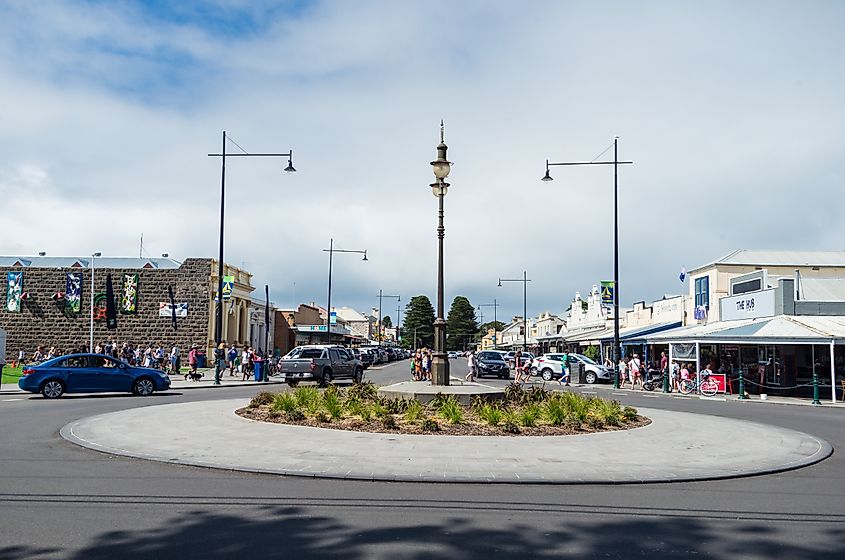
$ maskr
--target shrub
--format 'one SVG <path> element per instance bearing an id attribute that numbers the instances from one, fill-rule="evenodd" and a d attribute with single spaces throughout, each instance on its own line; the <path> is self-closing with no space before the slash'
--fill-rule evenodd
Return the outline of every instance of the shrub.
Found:
<path id="1" fill-rule="evenodd" d="M 390 414 L 403 414 L 408 408 L 413 399 L 408 399 L 402 398 L 398 399 L 382 398 L 379 401 L 381 405 L 385 407 Z"/>
<path id="2" fill-rule="evenodd" d="M 520 433 L 520 429 L 516 423 L 512 421 L 505 421 L 501 426 L 502 431 L 506 433 L 516 434 Z"/>
<path id="3" fill-rule="evenodd" d="M 614 426 L 619 426 L 622 422 L 623 414 L 620 404 L 616 401 L 610 401 L 602 399 L 593 399 L 591 402 L 591 414 L 602 421 L 603 425 Z"/>
<path id="4" fill-rule="evenodd" d="M 415 400 L 409 402 L 407 407 L 404 413 L 406 421 L 411 422 L 416 422 L 424 418 L 424 408 L 421 403 Z"/>
<path id="5" fill-rule="evenodd" d="M 396 429 L 397 425 L 394 417 L 391 413 L 382 419 L 382 426 L 386 429 Z"/>
<path id="6" fill-rule="evenodd" d="M 293 393 L 294 398 L 301 409 L 305 409 L 309 414 L 314 415 L 319 409 L 321 402 L 321 397 L 320 392 L 316 387 L 310 386 L 306 386 L 302 387 L 298 387 Z"/>
<path id="7" fill-rule="evenodd" d="M 567 418 L 566 411 L 561 398 L 558 395 L 554 395 L 542 405 L 542 416 L 551 426 L 561 426 Z"/>
<path id="8" fill-rule="evenodd" d="M 288 415 L 295 410 L 299 410 L 299 405 L 296 399 L 292 393 L 280 393 L 276 394 L 271 405 L 271 411 L 281 411 Z"/>
<path id="9" fill-rule="evenodd" d="M 254 408 L 265 405 L 270 405 L 273 401 L 277 393 L 266 391 L 262 391 L 257 394 L 252 398 L 248 407 L 250 408 Z"/>
<path id="10" fill-rule="evenodd" d="M 511 403 L 519 404 L 523 402 L 524 398 L 525 391 L 521 385 L 514 382 L 510 383 L 505 387 L 504 392 L 506 402 Z"/>
<path id="11" fill-rule="evenodd" d="M 444 399 L 439 409 L 438 414 L 452 424 L 461 424 L 464 420 L 463 408 L 456 398 L 450 395 L 450 396 Z"/>
<path id="12" fill-rule="evenodd" d="M 569 392 L 563 392 L 560 397 L 567 419 L 580 424 L 586 421 L 590 410 L 590 405 L 587 399 L 575 393 Z"/>
<path id="13" fill-rule="evenodd" d="M 343 409 L 339 393 L 334 385 L 330 385 L 322 394 L 322 406 L 332 419 L 336 420 L 342 417 Z"/>
<path id="14" fill-rule="evenodd" d="M 425 418 L 422 422 L 421 426 L 424 431 L 436 432 L 440 429 L 437 421 L 432 418 Z"/>
<path id="15" fill-rule="evenodd" d="M 268 413 L 268 418 L 273 419 L 277 418 L 281 416 L 281 412 L 274 410 L 271 409 Z"/>
<path id="16" fill-rule="evenodd" d="M 492 426 L 496 426 L 502 421 L 503 413 L 501 409 L 496 405 L 485 402 L 478 408 L 476 412 L 480 418 Z"/>
<path id="17" fill-rule="evenodd" d="M 638 413 L 637 409 L 629 406 L 625 406 L 622 410 L 622 414 L 625 421 L 631 422 L 632 421 L 636 421 L 638 417 Z"/>
<path id="18" fill-rule="evenodd" d="M 320 412 L 319 410 L 315 416 L 316 420 L 321 423 L 328 423 L 330 422 L 330 418 L 326 413 L 326 412 L 321 410 Z"/>
<path id="19" fill-rule="evenodd" d="M 372 403 L 369 407 L 376 418 L 383 419 L 390 415 L 390 413 L 386 407 L 379 402 Z"/>
<path id="20" fill-rule="evenodd" d="M 298 409 L 296 409 L 285 413 L 287 418 L 291 421 L 298 422 L 304 420 L 305 416 L 303 412 Z"/>
<path id="21" fill-rule="evenodd" d="M 346 394 L 348 399 L 356 399 L 365 402 L 371 402 L 378 399 L 378 387 L 370 381 L 366 381 L 359 384 L 354 384 L 346 390 Z"/>
<path id="22" fill-rule="evenodd" d="M 538 404 L 547 401 L 551 394 L 549 391 L 541 387 L 533 386 L 528 391 L 524 391 L 523 395 L 524 403 L 536 403 Z"/>
<path id="23" fill-rule="evenodd" d="M 517 414 L 518 424 L 524 427 L 532 427 L 536 425 L 541 413 L 541 409 L 539 405 L 535 403 L 531 403 L 520 409 Z"/>
<path id="24" fill-rule="evenodd" d="M 587 419 L 586 423 L 588 427 L 595 430 L 599 430 L 604 428 L 605 424 L 603 419 L 595 415 L 591 415 Z"/>

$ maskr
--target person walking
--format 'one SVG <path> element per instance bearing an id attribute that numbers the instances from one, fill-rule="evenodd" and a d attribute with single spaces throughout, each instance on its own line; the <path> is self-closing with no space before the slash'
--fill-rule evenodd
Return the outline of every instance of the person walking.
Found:
<path id="1" fill-rule="evenodd" d="M 468 372 L 465 377 L 465 381 L 475 382 L 475 380 L 477 363 L 476 365 L 476 356 L 474 350 L 470 350 L 467 359 L 468 368 Z"/>
<path id="2" fill-rule="evenodd" d="M 185 375 L 185 380 L 188 381 L 189 375 L 192 379 L 196 379 L 197 373 L 197 364 L 198 348 L 196 344 L 193 344 L 188 354 L 188 360 L 190 369 L 189 373 Z"/>
<path id="3" fill-rule="evenodd" d="M 230 348 L 227 355 L 227 365 L 229 369 L 229 376 L 235 377 L 235 372 L 236 362 L 238 355 L 237 345 L 233 344 Z"/>
<path id="4" fill-rule="evenodd" d="M 569 357 L 567 353 L 564 353 L 561 357 L 561 366 L 562 374 L 561 378 L 566 386 L 571 386 L 571 371 L 569 365 Z"/>
<path id="5" fill-rule="evenodd" d="M 169 355 L 170 363 L 170 373 L 174 375 L 179 374 L 181 369 L 180 356 L 180 352 L 178 346 L 174 345 L 171 350 Z"/>
<path id="6" fill-rule="evenodd" d="M 522 360 L 522 355 L 521 350 L 517 350 L 514 355 L 515 381 L 516 385 L 522 382 L 523 369 Z"/>
<path id="7" fill-rule="evenodd" d="M 225 344 L 221 342 L 214 351 L 215 373 L 214 382 L 215 386 L 220 384 L 222 375 L 226 368 L 226 357 Z"/>
<path id="8" fill-rule="evenodd" d="M 631 390 L 634 390 L 636 384 L 638 381 L 643 390 L 642 371 L 643 367 L 638 355 L 635 353 L 630 363 Z"/>

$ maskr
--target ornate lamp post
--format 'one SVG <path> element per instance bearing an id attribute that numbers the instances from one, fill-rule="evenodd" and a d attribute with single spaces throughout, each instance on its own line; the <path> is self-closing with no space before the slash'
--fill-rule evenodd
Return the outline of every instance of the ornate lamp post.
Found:
<path id="1" fill-rule="evenodd" d="M 441 123 L 441 138 L 437 148 L 437 159 L 431 162 L 436 181 L 430 185 L 433 195 L 438 198 L 439 209 L 437 234 L 438 238 L 437 305 L 437 316 L 434 323 L 434 353 L 432 359 L 432 385 L 448 386 L 450 382 L 448 357 L 445 352 L 446 340 L 446 322 L 444 318 L 444 265 L 443 257 L 445 229 L 444 224 L 444 199 L 448 191 L 449 183 L 444 182 L 450 173 L 451 163 L 447 159 L 447 148 L 445 141 L 443 120 Z"/>
<path id="2" fill-rule="evenodd" d="M 614 165 L 614 277 L 613 281 L 614 321 L 614 350 L 613 354 L 614 370 L 614 388 L 619 388 L 619 370 L 618 363 L 621 356 L 619 332 L 619 291 L 618 226 L 618 166 L 624 164 L 632 164 L 632 161 L 618 161 L 618 136 L 613 140 L 614 156 L 613 161 L 567 162 L 550 162 L 546 159 L 546 173 L 541 180 L 548 183 L 554 179 L 550 176 L 550 166 L 595 165 Z"/>
<path id="3" fill-rule="evenodd" d="M 347 250 L 335 249 L 333 246 L 333 238 L 330 239 L 330 249 L 323 249 L 323 252 L 329 252 L 328 286 L 326 329 L 326 344 L 330 344 L 331 311 L 332 272 L 333 258 L 333 253 L 350 253 L 363 254 L 363 261 L 368 261 L 367 254 L 367 250 Z"/>

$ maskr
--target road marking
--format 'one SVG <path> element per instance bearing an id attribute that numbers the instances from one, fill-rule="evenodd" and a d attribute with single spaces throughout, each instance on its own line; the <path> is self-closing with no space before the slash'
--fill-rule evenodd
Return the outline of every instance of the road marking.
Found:
<path id="1" fill-rule="evenodd" d="M 12 402 L 26 400 L 23 398 L 12 398 L 10 399 L 3 399 L 2 403 L 3 402 Z"/>
<path id="2" fill-rule="evenodd" d="M 659 395 L 649 394 L 643 394 L 640 396 L 644 397 L 649 398 L 660 398 Z"/>
<path id="3" fill-rule="evenodd" d="M 597 394 L 597 392 L 595 391 L 581 391 L 582 394 Z"/>
<path id="4" fill-rule="evenodd" d="M 702 395 L 698 397 L 701 400 L 721 401 L 725 402 L 727 401 L 726 397 L 711 397 Z"/>
<path id="5" fill-rule="evenodd" d="M 620 396 L 626 396 L 629 394 L 627 393 L 619 393 L 615 392 L 611 394 L 613 395 Z"/>

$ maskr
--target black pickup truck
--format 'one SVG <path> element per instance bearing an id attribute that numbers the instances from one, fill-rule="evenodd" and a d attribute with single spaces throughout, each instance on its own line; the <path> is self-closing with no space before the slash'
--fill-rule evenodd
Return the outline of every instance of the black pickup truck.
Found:
<path id="1" fill-rule="evenodd" d="M 358 384 L 362 381 L 364 368 L 362 362 L 353 355 L 352 351 L 341 346 L 330 345 L 310 345 L 296 347 L 279 360 L 279 377 L 293 387 L 301 381 L 316 381 L 319 386 L 325 387 L 335 379 L 347 378 Z"/>

